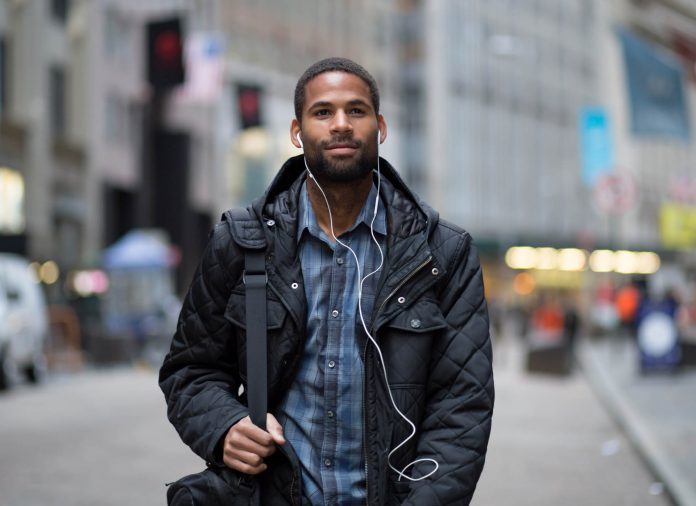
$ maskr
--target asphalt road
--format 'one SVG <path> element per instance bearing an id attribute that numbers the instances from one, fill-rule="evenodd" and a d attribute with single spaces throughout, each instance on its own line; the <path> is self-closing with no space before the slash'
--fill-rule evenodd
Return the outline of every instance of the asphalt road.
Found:
<path id="1" fill-rule="evenodd" d="M 181 443 L 166 419 L 163 398 L 157 386 L 155 371 L 125 367 L 49 378 L 47 383 L 37 388 L 23 386 L 8 394 L 0 394 L 0 506 L 43 506 L 148 505 L 165 504 L 165 483 L 203 468 L 203 463 Z M 520 350 L 509 341 L 497 346 L 496 366 L 497 398 L 493 433 L 486 467 L 473 503 L 479 506 L 670 505 L 669 500 L 606 413 L 580 373 L 563 380 L 527 375 L 522 371 Z"/>

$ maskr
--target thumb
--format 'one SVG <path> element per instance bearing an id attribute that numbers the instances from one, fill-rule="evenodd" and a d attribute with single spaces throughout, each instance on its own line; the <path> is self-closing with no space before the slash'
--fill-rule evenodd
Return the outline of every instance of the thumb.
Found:
<path id="1" fill-rule="evenodd" d="M 266 424 L 267 430 L 272 437 L 275 443 L 279 445 L 283 445 L 286 441 L 283 435 L 283 429 L 277 420 L 270 412 L 267 416 L 267 422 Z"/>

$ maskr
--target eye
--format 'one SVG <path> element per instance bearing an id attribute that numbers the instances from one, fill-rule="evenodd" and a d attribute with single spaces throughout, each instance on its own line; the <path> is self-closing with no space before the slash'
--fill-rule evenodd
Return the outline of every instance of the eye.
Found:
<path id="1" fill-rule="evenodd" d="M 352 115 L 361 115 L 365 114 L 365 112 L 362 108 L 358 107 L 354 107 L 348 112 Z"/>
<path id="2" fill-rule="evenodd" d="M 330 115 L 330 111 L 327 109 L 319 109 L 314 112 L 314 116 L 321 117 Z"/>

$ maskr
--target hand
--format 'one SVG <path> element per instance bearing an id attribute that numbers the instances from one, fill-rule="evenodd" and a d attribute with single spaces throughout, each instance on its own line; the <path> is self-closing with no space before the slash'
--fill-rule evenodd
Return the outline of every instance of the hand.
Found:
<path id="1" fill-rule="evenodd" d="M 233 469 L 248 474 L 258 474 L 268 469 L 263 460 L 276 452 L 276 445 L 283 445 L 285 441 L 282 428 L 273 415 L 267 413 L 266 432 L 253 424 L 248 416 L 242 419 L 231 427 L 226 434 L 223 445 L 223 463 Z"/>

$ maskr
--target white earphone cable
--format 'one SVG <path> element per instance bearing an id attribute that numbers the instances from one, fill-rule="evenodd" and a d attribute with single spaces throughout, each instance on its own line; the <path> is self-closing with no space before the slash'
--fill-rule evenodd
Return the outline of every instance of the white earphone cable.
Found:
<path id="1" fill-rule="evenodd" d="M 384 254 L 374 233 L 374 223 L 377 216 L 381 183 L 380 161 L 377 156 L 377 195 L 372 219 L 370 225 L 370 231 L 373 242 L 377 246 L 380 256 L 380 261 L 376 269 L 363 277 L 358 256 L 352 248 L 336 237 L 333 225 L 333 221 L 328 198 L 309 168 L 305 157 L 303 157 L 304 163 L 309 176 L 314 182 L 322 195 L 327 207 L 331 234 L 336 242 L 348 250 L 354 258 L 357 266 L 359 284 L 358 289 L 358 310 L 363 329 L 377 351 L 392 405 L 396 411 L 411 428 L 411 434 L 398 445 L 390 451 L 387 457 L 387 462 L 390 468 L 399 475 L 399 480 L 403 477 L 411 481 L 420 481 L 433 475 L 439 469 L 439 463 L 431 458 L 422 458 L 413 461 L 400 470 L 394 467 L 390 461 L 393 454 L 416 435 L 416 427 L 397 406 L 390 387 L 384 359 L 380 347 L 367 328 L 362 308 L 362 291 L 365 280 L 380 271 L 384 262 Z M 428 473 L 418 478 L 414 478 L 405 474 L 405 470 L 421 462 L 432 462 L 435 467 Z M 298 133 L 297 138 L 302 148 L 304 147 Z M 380 135 L 379 130 L 377 145 L 379 145 Z"/>

